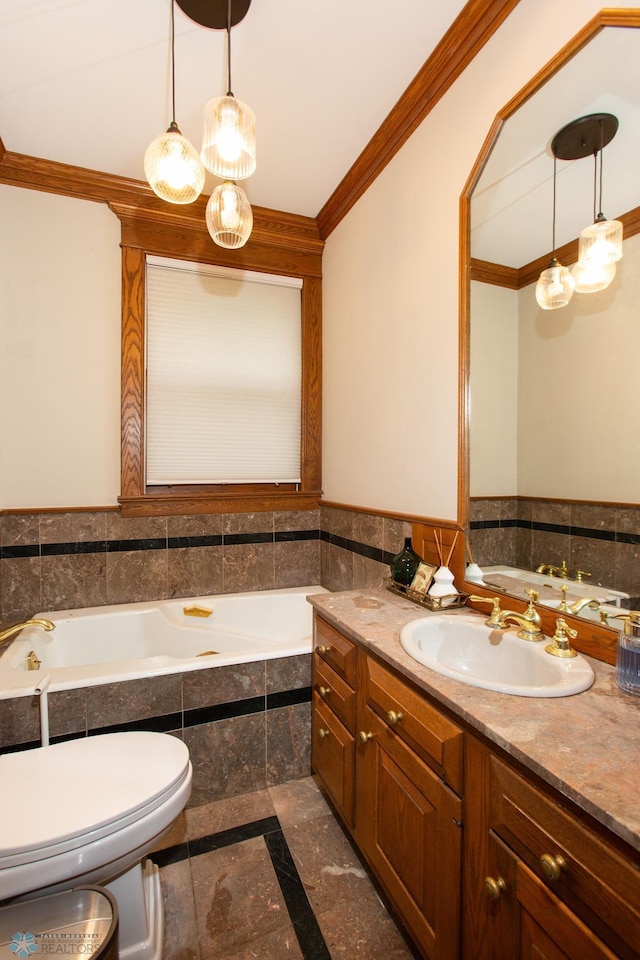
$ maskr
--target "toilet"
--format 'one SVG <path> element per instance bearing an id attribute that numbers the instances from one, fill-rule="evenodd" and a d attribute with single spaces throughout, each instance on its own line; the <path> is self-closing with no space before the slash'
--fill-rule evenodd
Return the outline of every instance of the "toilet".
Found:
<path id="1" fill-rule="evenodd" d="M 120 957 L 124 960 L 161 960 L 163 941 L 163 912 L 158 868 L 145 857 L 167 831 L 186 804 L 191 791 L 192 771 L 187 746 L 175 736 L 150 732 L 125 732 L 93 736 L 0 756 L 0 901 L 41 896 L 88 883 L 107 886 L 117 898 L 120 917 Z"/>

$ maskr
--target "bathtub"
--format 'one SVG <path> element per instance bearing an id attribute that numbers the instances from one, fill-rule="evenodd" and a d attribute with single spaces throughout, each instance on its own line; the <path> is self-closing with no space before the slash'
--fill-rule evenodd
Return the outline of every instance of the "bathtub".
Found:
<path id="1" fill-rule="evenodd" d="M 296 588 L 207 596 L 40 613 L 35 616 L 53 621 L 55 630 L 48 632 L 36 626 L 25 627 L 0 658 L 0 699 L 32 694 L 50 675 L 49 692 L 152 676 L 311 653 L 312 611 L 306 595 L 327 591 L 318 585 Z M 27 664 L 31 653 L 41 662 L 37 670 L 29 670 Z"/>

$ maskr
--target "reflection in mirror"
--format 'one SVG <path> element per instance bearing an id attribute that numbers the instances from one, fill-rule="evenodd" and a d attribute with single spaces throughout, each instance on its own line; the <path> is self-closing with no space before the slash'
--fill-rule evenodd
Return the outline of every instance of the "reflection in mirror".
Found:
<path id="1" fill-rule="evenodd" d="M 469 442 L 470 544 L 486 585 L 520 597 L 533 585 L 548 606 L 598 621 L 603 610 L 640 606 L 640 392 L 634 366 L 640 354 L 640 183 L 636 172 L 640 150 L 640 30 L 609 26 L 601 31 L 506 121 L 473 192 L 471 207 L 471 276 L 469 346 L 470 433 Z M 608 216 L 624 222 L 624 254 L 611 285 L 598 293 L 574 294 L 566 308 L 542 311 L 535 300 L 535 282 L 550 260 L 554 134 L 572 120 L 597 112 L 611 113 L 619 119 L 618 133 L 604 152 L 603 203 Z M 568 267 L 576 261 L 579 232 L 593 221 L 594 158 L 557 162 L 557 233 L 558 259 Z"/>

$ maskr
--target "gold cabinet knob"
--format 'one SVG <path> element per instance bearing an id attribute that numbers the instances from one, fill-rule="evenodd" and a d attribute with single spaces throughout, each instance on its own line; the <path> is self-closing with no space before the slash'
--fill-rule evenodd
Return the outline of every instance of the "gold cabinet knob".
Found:
<path id="1" fill-rule="evenodd" d="M 403 713 L 398 711 L 398 712 L 392 710 L 387 712 L 387 720 L 389 724 L 394 725 L 401 721 L 403 718 Z"/>
<path id="2" fill-rule="evenodd" d="M 366 743 L 374 738 L 372 732 L 359 731 L 359 737 L 362 743 Z"/>
<path id="3" fill-rule="evenodd" d="M 322 698 L 326 698 L 331 691 L 329 687 L 321 686 L 319 686 L 318 689 L 319 694 Z"/>
<path id="4" fill-rule="evenodd" d="M 328 645 L 319 645 L 316 649 L 320 654 L 324 655 L 328 653 L 331 649 L 332 648 Z"/>
<path id="5" fill-rule="evenodd" d="M 564 858 L 560 855 L 553 856 L 548 854 L 543 854 L 540 858 L 540 864 L 542 872 L 545 878 L 550 881 L 555 881 L 559 879 L 563 871 L 567 869 L 567 864 Z"/>
<path id="6" fill-rule="evenodd" d="M 320 728 L 318 730 L 318 735 L 321 740 L 322 740 L 329 736 L 330 735 L 330 731 L 328 729 Z"/>
<path id="7" fill-rule="evenodd" d="M 503 892 L 506 890 L 506 883 L 502 877 L 495 878 L 487 876 L 483 882 L 483 888 L 488 897 L 493 900 L 498 900 Z"/>

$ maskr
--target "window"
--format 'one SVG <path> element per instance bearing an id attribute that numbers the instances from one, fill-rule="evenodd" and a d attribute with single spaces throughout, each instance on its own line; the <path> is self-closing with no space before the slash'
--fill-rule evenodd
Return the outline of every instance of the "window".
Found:
<path id="1" fill-rule="evenodd" d="M 146 485 L 204 484 L 301 483 L 301 279 L 147 256 L 146 279 Z"/>
<path id="2" fill-rule="evenodd" d="M 252 240 L 239 251 L 227 251 L 212 244 L 200 208 L 176 211 L 137 201 L 111 201 L 110 206 L 120 219 L 122 256 L 122 441 L 120 502 L 123 516 L 143 516 L 221 512 L 310 509 L 317 506 L 321 492 L 321 262 L 323 246 L 313 219 L 255 208 Z M 295 446 L 295 457 L 275 465 L 264 464 L 265 474 L 257 470 L 255 458 L 248 473 L 242 464 L 206 464 L 202 474 L 180 455 L 178 464 L 153 462 L 148 453 L 147 430 L 153 449 L 156 412 L 148 416 L 147 401 L 153 405 L 154 384 L 147 384 L 147 349 L 156 350 L 153 332 L 147 344 L 147 266 L 155 268 L 154 258 L 182 261 L 166 272 L 179 274 L 216 277 L 216 284 L 245 270 L 278 280 L 265 286 L 295 300 L 299 309 L 296 413 L 299 431 L 294 442 L 289 421 L 288 454 Z M 246 380 L 245 396 L 263 394 L 267 386 L 263 380 L 256 391 L 255 370 Z M 189 446 L 193 447 L 202 435 L 201 428 L 191 434 Z M 212 419 L 210 415 L 198 413 L 200 427 Z M 242 282 L 245 289 L 255 290 L 265 285 Z M 238 401 L 238 384 L 234 375 L 231 380 Z M 161 400 L 166 386 L 155 389 Z M 292 408 L 291 394 L 283 407 Z M 178 406 L 168 403 L 165 413 Z M 289 286 L 293 277 L 297 286 Z"/>

